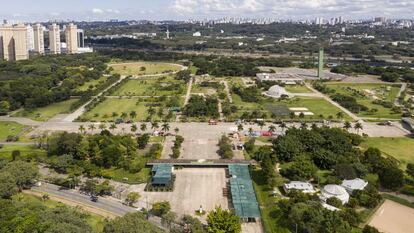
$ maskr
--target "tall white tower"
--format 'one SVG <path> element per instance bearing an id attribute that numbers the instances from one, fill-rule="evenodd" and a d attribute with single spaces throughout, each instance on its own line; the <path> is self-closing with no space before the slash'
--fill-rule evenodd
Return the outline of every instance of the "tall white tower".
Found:
<path id="1" fill-rule="evenodd" d="M 37 24 L 33 26 L 34 38 L 34 51 L 39 54 L 43 55 L 45 53 L 44 48 L 44 33 L 43 26 L 39 24 Z"/>
<path id="2" fill-rule="evenodd" d="M 49 26 L 49 49 L 51 54 L 60 54 L 61 52 L 61 47 L 60 34 L 60 30 L 59 25 L 55 24 L 53 24 Z"/>

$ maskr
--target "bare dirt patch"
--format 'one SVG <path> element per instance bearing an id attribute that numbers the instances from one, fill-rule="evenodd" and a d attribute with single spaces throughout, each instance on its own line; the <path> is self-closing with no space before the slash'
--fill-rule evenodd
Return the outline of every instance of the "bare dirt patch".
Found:
<path id="1" fill-rule="evenodd" d="M 389 200 L 386 200 L 382 205 L 376 212 L 368 224 L 375 227 L 381 232 L 388 233 L 404 233 L 413 232 L 414 226 L 414 209 L 410 208 Z"/>

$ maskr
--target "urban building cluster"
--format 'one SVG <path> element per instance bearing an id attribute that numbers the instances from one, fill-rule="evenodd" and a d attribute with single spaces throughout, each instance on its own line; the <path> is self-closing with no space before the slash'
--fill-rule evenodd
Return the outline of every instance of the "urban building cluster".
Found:
<path id="1" fill-rule="evenodd" d="M 76 25 L 72 23 L 65 25 L 61 31 L 60 26 L 54 23 L 48 26 L 47 28 L 41 24 L 27 25 L 21 23 L 17 24 L 11 24 L 4 20 L 4 24 L 0 24 L 0 60 L 4 59 L 8 61 L 26 60 L 32 55 L 58 54 L 65 53 L 72 54 L 88 52 L 94 51 L 90 48 L 85 47 L 84 38 L 84 32 L 82 29 L 78 29 Z M 61 42 L 61 32 L 64 31 L 65 42 Z M 45 36 L 48 43 L 45 43 Z"/>

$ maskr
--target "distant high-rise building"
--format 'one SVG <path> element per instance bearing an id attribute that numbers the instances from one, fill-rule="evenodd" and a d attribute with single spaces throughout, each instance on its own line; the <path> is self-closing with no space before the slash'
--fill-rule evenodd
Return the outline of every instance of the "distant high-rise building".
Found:
<path id="1" fill-rule="evenodd" d="M 29 58 L 27 42 L 27 28 L 24 24 L 19 24 L 14 26 L 10 24 L 0 25 L 0 58 L 10 61 L 24 60 Z"/>
<path id="2" fill-rule="evenodd" d="M 44 30 L 42 25 L 38 24 L 37 24 L 33 26 L 34 38 L 34 51 L 39 54 L 43 55 L 45 53 L 44 46 Z"/>
<path id="3" fill-rule="evenodd" d="M 60 54 L 61 52 L 61 47 L 60 34 L 60 30 L 59 25 L 55 24 L 53 24 L 49 26 L 49 49 L 51 54 Z"/>
<path id="4" fill-rule="evenodd" d="M 33 51 L 34 49 L 34 34 L 33 27 L 30 25 L 28 25 L 27 28 L 27 46 L 29 51 Z"/>
<path id="5" fill-rule="evenodd" d="M 79 48 L 83 48 L 85 47 L 84 36 L 85 38 L 84 31 L 83 29 L 82 29 L 77 29 L 77 40 L 78 46 Z"/>
<path id="6" fill-rule="evenodd" d="M 65 35 L 66 39 L 67 53 L 69 54 L 73 54 L 77 53 L 78 47 L 78 41 L 77 30 L 77 26 L 72 23 L 70 23 L 70 24 L 66 26 Z"/>

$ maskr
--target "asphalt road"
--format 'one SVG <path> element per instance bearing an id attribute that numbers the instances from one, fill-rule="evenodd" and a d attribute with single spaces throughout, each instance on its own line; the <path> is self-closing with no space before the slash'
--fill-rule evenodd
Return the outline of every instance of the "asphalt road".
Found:
<path id="1" fill-rule="evenodd" d="M 97 202 L 93 202 L 90 200 L 90 196 L 82 194 L 74 190 L 60 189 L 61 187 L 51 184 L 46 183 L 42 183 L 41 187 L 35 186 L 31 190 L 41 192 L 64 199 L 84 205 L 111 213 L 118 216 L 122 216 L 128 213 L 134 212 L 138 211 L 136 209 L 126 206 L 121 203 L 105 198 L 99 198 Z"/>

